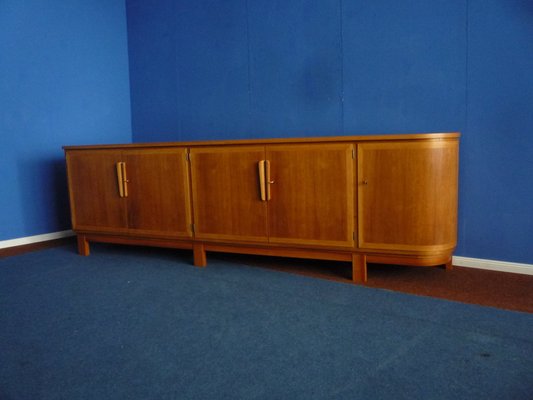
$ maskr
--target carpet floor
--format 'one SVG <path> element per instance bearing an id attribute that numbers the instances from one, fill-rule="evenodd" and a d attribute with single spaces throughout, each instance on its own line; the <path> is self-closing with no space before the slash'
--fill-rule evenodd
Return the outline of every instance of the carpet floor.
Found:
<path id="1" fill-rule="evenodd" d="M 193 268 L 191 255 L 186 252 L 93 244 L 91 257 L 79 257 L 71 245 L 0 259 L 0 399 L 404 399 L 531 399 L 533 395 L 533 314 L 505 310 L 354 285 L 253 267 L 219 257 L 210 257 L 208 268 Z"/>
<path id="2" fill-rule="evenodd" d="M 368 268 L 368 281 L 366 286 L 419 295 L 439 298 L 518 311 L 533 313 L 533 275 L 520 274 L 461 267 L 455 267 L 450 271 L 437 267 L 411 267 L 403 266 L 370 264 Z M 209 261 L 213 256 L 221 260 L 254 266 L 323 279 L 346 283 L 351 283 L 351 263 L 325 261 L 289 259 L 273 257 L 259 257 L 230 254 L 209 255 Z"/>

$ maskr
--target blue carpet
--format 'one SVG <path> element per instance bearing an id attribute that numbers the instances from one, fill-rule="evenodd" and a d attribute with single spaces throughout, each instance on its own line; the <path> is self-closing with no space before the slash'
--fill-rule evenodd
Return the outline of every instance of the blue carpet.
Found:
<path id="1" fill-rule="evenodd" d="M 206 269 L 193 268 L 191 255 L 187 252 L 102 245 L 93 245 L 91 257 L 79 257 L 71 246 L 61 247 L 0 260 L 0 400 L 33 399 L 411 399 L 533 399 L 533 315 L 410 295 L 293 275 L 228 263 L 212 256 Z"/>

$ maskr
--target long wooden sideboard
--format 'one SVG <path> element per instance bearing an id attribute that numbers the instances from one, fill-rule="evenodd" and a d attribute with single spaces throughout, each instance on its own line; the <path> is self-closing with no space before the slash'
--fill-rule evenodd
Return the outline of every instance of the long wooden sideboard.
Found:
<path id="1" fill-rule="evenodd" d="M 229 252 L 352 262 L 354 283 L 366 283 L 368 262 L 425 266 L 445 265 L 450 268 L 457 235 L 458 161 L 459 133 L 436 133 L 310 138 L 181 142 L 111 145 L 65 146 L 72 224 L 78 239 L 78 250 L 81 255 L 89 255 L 89 241 L 192 249 L 196 266 L 206 266 L 206 252 Z"/>

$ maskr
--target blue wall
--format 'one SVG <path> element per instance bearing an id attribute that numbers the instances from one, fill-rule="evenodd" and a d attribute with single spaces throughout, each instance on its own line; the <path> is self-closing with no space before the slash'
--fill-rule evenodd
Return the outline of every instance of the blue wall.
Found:
<path id="1" fill-rule="evenodd" d="M 363 1 L 283 0 L 257 1 L 233 0 L 214 2 L 209 0 L 151 2 L 130 0 L 127 4 L 133 125 L 133 141 L 175 140 L 286 136 L 307 136 L 398 132 L 463 130 L 465 123 L 466 64 L 466 3 L 462 1 L 436 0 L 432 1 Z"/>
<path id="2" fill-rule="evenodd" d="M 533 54 L 533 2 L 526 0 L 374 0 L 268 0 L 261 1 L 231 0 L 215 2 L 209 0 L 152 2 L 128 0 L 127 7 L 133 125 L 133 141 L 149 141 L 417 132 L 461 131 L 463 135 L 461 147 L 459 243 L 456 255 L 471 257 L 533 263 Z"/>
<path id="3" fill-rule="evenodd" d="M 461 246 L 459 250 L 462 254 L 475 257 L 533 263 L 533 2 L 529 0 L 469 0 L 468 47 L 467 124 L 462 144 L 461 187 Z"/>
<path id="4" fill-rule="evenodd" d="M 0 3 L 0 187 L 0 241 L 70 228 L 62 145 L 84 143 L 270 137 L 446 131 L 462 131 L 461 152 L 459 240 L 457 255 L 533 263 L 533 116 L 533 2 L 526 0 L 414 0 L 402 1 L 324 0 L 256 1 L 242 0 L 150 1 L 35 1 L 5 0 Z"/>
<path id="5" fill-rule="evenodd" d="M 124 0 L 68 0 L 43 1 L 1 0 L 0 5 L 0 169 L 1 173 L 0 196 L 0 240 L 10 239 L 70 229 L 64 158 L 61 146 L 67 144 L 122 142 L 131 142 L 126 16 Z"/>

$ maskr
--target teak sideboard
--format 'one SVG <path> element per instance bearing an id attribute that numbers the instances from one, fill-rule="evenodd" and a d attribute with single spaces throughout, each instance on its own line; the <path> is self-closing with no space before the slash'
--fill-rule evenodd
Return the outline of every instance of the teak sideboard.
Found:
<path id="1" fill-rule="evenodd" d="M 344 261 L 353 263 L 353 282 L 366 283 L 368 262 L 424 266 L 445 265 L 450 268 L 457 235 L 458 161 L 459 133 L 436 133 L 432 134 L 415 134 L 284 139 L 182 142 L 114 145 L 65 146 L 72 224 L 78 240 L 78 250 L 81 255 L 89 255 L 89 241 L 192 249 L 196 266 L 206 266 L 206 252 L 225 252 Z"/>

